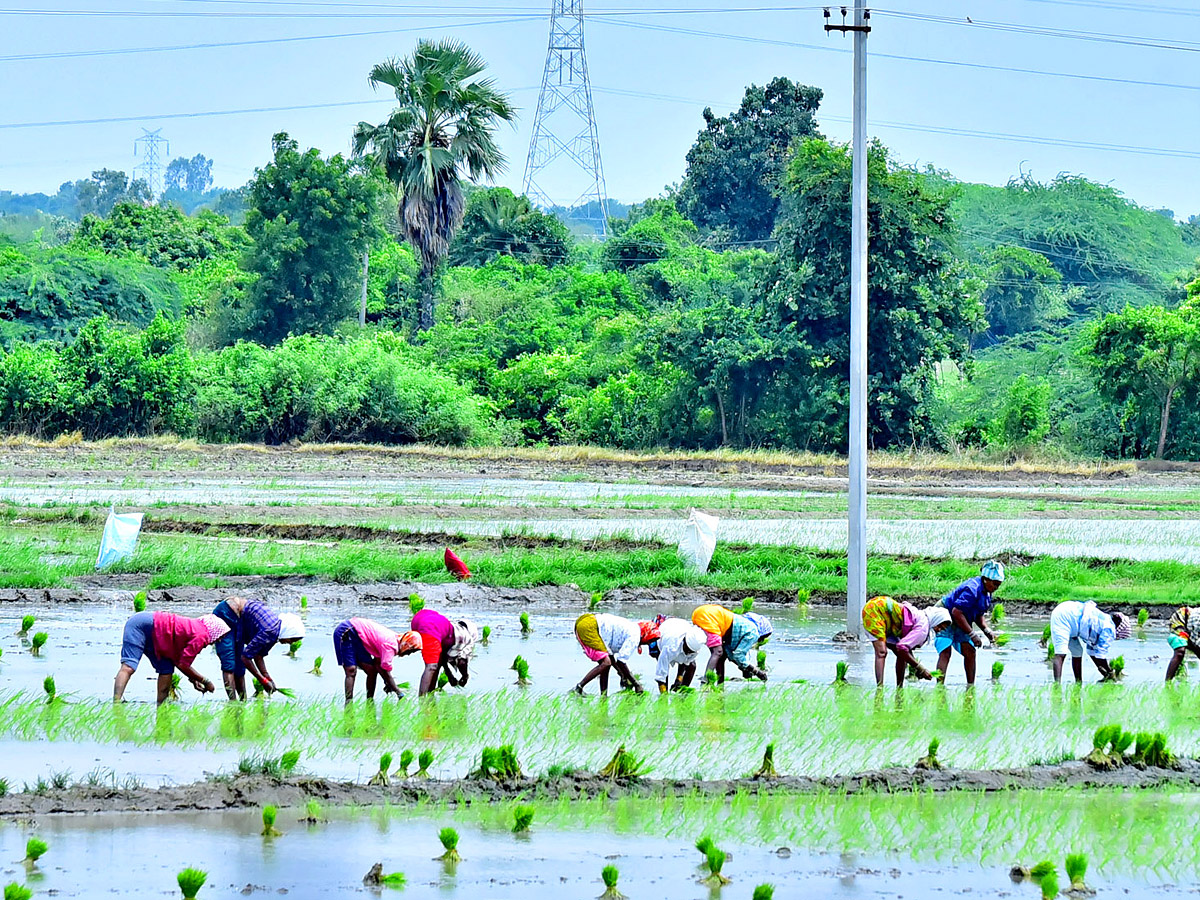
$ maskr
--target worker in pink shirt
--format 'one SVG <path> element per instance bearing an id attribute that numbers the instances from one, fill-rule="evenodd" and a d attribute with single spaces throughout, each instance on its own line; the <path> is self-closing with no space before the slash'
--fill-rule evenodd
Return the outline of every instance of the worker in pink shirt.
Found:
<path id="1" fill-rule="evenodd" d="M 402 696 L 392 674 L 394 656 L 415 652 L 421 648 L 421 636 L 411 631 L 400 635 L 369 619 L 351 618 L 336 625 L 333 635 L 336 661 L 345 670 L 345 697 L 347 704 L 352 700 L 357 672 L 360 667 L 366 675 L 367 699 L 374 699 L 378 676 L 383 678 L 386 693 L 395 693 L 398 699 Z"/>
<path id="2" fill-rule="evenodd" d="M 473 624 L 464 620 L 458 626 L 441 613 L 428 609 L 422 609 L 412 616 L 411 630 L 421 637 L 421 652 L 425 667 L 420 681 L 419 696 L 425 696 L 437 687 L 439 671 L 445 669 L 449 685 L 455 687 L 465 686 L 469 678 L 468 665 L 470 653 L 459 645 L 474 642 L 471 637 L 474 632 Z"/>
<path id="3" fill-rule="evenodd" d="M 123 632 L 120 667 L 114 681 L 114 702 L 122 702 L 127 685 L 143 656 L 149 659 L 158 676 L 157 685 L 157 704 L 163 704 L 170 694 L 175 668 L 189 678 L 196 691 L 208 694 L 216 690 L 213 683 L 198 673 L 193 666 L 195 659 L 204 648 L 214 643 L 229 632 L 229 626 L 217 616 L 209 615 L 193 618 L 166 612 L 143 611 L 128 619 Z"/>

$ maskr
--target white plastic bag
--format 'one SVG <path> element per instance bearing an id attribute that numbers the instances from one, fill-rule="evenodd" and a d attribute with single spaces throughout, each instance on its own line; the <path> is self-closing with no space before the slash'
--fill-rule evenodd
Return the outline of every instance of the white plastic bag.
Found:
<path id="1" fill-rule="evenodd" d="M 687 569 L 694 574 L 706 574 L 715 549 L 718 518 L 691 509 L 678 550 L 678 554 Z"/>
<path id="2" fill-rule="evenodd" d="M 143 513 L 115 514 L 115 507 L 112 507 L 106 521 L 96 565 L 96 570 L 102 570 L 133 555 L 142 523 Z"/>

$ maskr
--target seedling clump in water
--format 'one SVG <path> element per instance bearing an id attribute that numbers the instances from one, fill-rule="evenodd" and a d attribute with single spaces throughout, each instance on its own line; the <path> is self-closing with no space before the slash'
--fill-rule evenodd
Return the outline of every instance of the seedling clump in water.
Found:
<path id="1" fill-rule="evenodd" d="M 602 895 L 600 895 L 600 900 L 625 900 L 625 896 L 617 890 L 617 886 L 619 875 L 619 869 L 615 866 L 610 864 L 603 867 L 601 877 L 606 889 Z"/>
<path id="2" fill-rule="evenodd" d="M 439 832 L 438 837 L 444 849 L 444 853 L 435 859 L 440 861 L 457 863 L 461 861 L 461 857 L 457 849 L 459 838 L 457 831 L 451 827 L 444 827 Z"/>
<path id="3" fill-rule="evenodd" d="M 277 807 L 273 805 L 265 805 L 262 810 L 263 829 L 261 833 L 262 837 L 275 837 L 282 836 L 282 832 L 278 831 L 275 827 L 277 816 Z"/>
<path id="4" fill-rule="evenodd" d="M 1143 608 L 1138 610 L 1137 619 L 1137 624 L 1139 628 L 1144 627 L 1149 618 L 1149 613 L 1147 609 Z"/>
<path id="5" fill-rule="evenodd" d="M 1039 646 L 1045 647 L 1050 643 L 1051 633 L 1051 625 L 1045 624 L 1043 631 L 1042 636 L 1039 642 Z"/>
<path id="6" fill-rule="evenodd" d="M 319 801 L 315 799 L 309 799 L 306 805 L 306 815 L 302 821 L 314 825 L 325 821 L 322 807 Z"/>
<path id="7" fill-rule="evenodd" d="M 705 862 L 710 875 L 700 881 L 705 884 L 716 887 L 730 883 L 729 879 L 722 875 L 722 869 L 728 854 L 711 844 L 707 849 Z"/>
<path id="8" fill-rule="evenodd" d="M 33 895 L 32 890 L 15 882 L 5 885 L 3 896 L 4 900 L 31 900 Z"/>
<path id="9" fill-rule="evenodd" d="M 529 832 L 535 813 L 534 807 L 525 805 L 519 805 L 514 810 L 514 825 L 511 831 L 515 834 L 521 834 Z"/>
<path id="10" fill-rule="evenodd" d="M 527 612 L 522 612 L 519 617 L 522 637 L 527 636 L 532 633 L 529 616 Z"/>
<path id="11" fill-rule="evenodd" d="M 48 639 L 48 634 L 45 632 L 37 632 L 31 640 L 31 653 L 35 656 L 40 656 L 40 650 L 46 643 Z"/>
<path id="12" fill-rule="evenodd" d="M 745 597 L 742 602 L 741 613 L 744 614 L 753 610 L 755 599 L 754 597 Z"/>
<path id="13" fill-rule="evenodd" d="M 28 839 L 26 846 L 26 855 L 23 861 L 28 867 L 35 867 L 37 862 L 48 851 L 48 844 L 42 839 L 36 837 L 32 837 Z"/>
<path id="14" fill-rule="evenodd" d="M 770 884 L 764 883 L 755 887 L 751 900 L 773 900 L 774 896 L 774 886 Z"/>
<path id="15" fill-rule="evenodd" d="M 481 644 L 486 645 L 488 644 L 492 630 L 490 626 L 484 625 L 481 630 Z"/>
<path id="16" fill-rule="evenodd" d="M 529 664 L 521 655 L 516 656 L 512 665 L 511 670 L 517 673 L 517 686 L 526 686 L 530 684 L 529 673 Z"/>
<path id="17" fill-rule="evenodd" d="M 206 882 L 208 876 L 206 872 L 198 869 L 189 867 L 179 872 L 177 876 L 177 882 L 182 893 L 184 900 L 195 900 L 200 889 Z"/>
<path id="18" fill-rule="evenodd" d="M 283 753 L 280 758 L 280 767 L 284 773 L 290 774 L 297 766 L 301 755 L 301 751 L 292 749 Z"/>
<path id="19" fill-rule="evenodd" d="M 389 752 L 381 754 L 378 772 L 372 776 L 368 783 L 370 785 L 377 785 L 388 786 L 390 783 L 390 777 L 389 773 L 393 759 L 393 755 Z"/>
<path id="20" fill-rule="evenodd" d="M 712 837 L 708 835 L 704 835 L 697 839 L 694 846 L 699 851 L 702 856 L 707 857 L 709 851 L 715 847 L 715 843 Z"/>
<path id="21" fill-rule="evenodd" d="M 47 697 L 46 704 L 53 704 L 57 698 L 56 685 L 55 680 L 53 676 L 47 676 L 43 682 L 43 687 Z"/>
<path id="22" fill-rule="evenodd" d="M 308 674 L 321 675 L 321 666 L 323 662 L 323 656 L 316 656 L 313 662 L 313 667 Z"/>
<path id="23" fill-rule="evenodd" d="M 20 630 L 17 632 L 17 636 L 23 638 L 28 636 L 28 632 L 33 626 L 36 620 L 35 616 L 31 615 L 25 615 L 22 619 Z"/>
<path id="24" fill-rule="evenodd" d="M 600 592 L 594 592 L 591 596 L 588 609 L 592 612 L 598 610 L 601 604 L 603 596 Z"/>
<path id="25" fill-rule="evenodd" d="M 428 770 L 434 759 L 434 752 L 430 749 L 425 749 L 420 754 L 418 758 L 418 768 L 414 777 L 423 778 L 430 778 Z"/>
<path id="26" fill-rule="evenodd" d="M 1121 655 L 1112 660 L 1111 666 L 1112 680 L 1122 680 L 1125 667 L 1125 661 L 1123 655 Z"/>
<path id="27" fill-rule="evenodd" d="M 765 650 L 761 649 L 757 651 L 757 666 L 760 670 L 767 671 L 767 654 Z"/>
<path id="28" fill-rule="evenodd" d="M 942 766 L 937 758 L 937 755 L 940 744 L 939 739 L 935 737 L 929 742 L 927 755 L 918 760 L 915 768 L 929 770 L 941 770 Z"/>
<path id="29" fill-rule="evenodd" d="M 774 743 L 769 743 L 765 749 L 761 766 L 751 777 L 761 779 L 773 779 L 779 777 L 778 773 L 775 767 L 773 758 L 774 748 Z"/>
<path id="30" fill-rule="evenodd" d="M 847 684 L 848 665 L 847 661 L 839 661 L 836 665 L 835 684 Z"/>
<path id="31" fill-rule="evenodd" d="M 1069 891 L 1091 893 L 1085 882 L 1088 863 L 1085 855 L 1080 853 L 1066 855 L 1065 868 L 1071 884 Z"/>
<path id="32" fill-rule="evenodd" d="M 287 656 L 290 658 L 295 658 L 297 653 L 301 647 L 303 642 L 302 640 L 296 640 L 288 646 Z"/>
<path id="33" fill-rule="evenodd" d="M 409 776 L 409 769 L 413 762 L 415 757 L 414 751 L 406 749 L 401 752 L 399 766 L 397 770 L 400 777 L 407 779 Z"/>
<path id="34" fill-rule="evenodd" d="M 140 591 L 135 596 L 133 600 L 133 608 L 136 613 L 145 611 L 147 604 L 147 595 L 145 591 Z"/>
<path id="35" fill-rule="evenodd" d="M 1005 666 L 1003 662 L 995 661 L 992 666 L 991 675 L 993 681 L 999 681 L 1004 670 Z"/>
<path id="36" fill-rule="evenodd" d="M 522 777 L 520 765 L 512 745 L 505 745 L 500 747 L 484 747 L 481 751 L 480 768 L 470 773 L 468 777 L 501 781 L 517 779 Z"/>
<path id="37" fill-rule="evenodd" d="M 410 612 L 414 615 L 424 609 L 425 603 L 423 599 L 417 594 L 412 594 L 409 598 Z"/>

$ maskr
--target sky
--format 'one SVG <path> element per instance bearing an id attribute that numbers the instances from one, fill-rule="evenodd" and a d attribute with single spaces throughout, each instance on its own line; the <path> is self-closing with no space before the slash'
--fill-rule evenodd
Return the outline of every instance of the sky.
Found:
<path id="1" fill-rule="evenodd" d="M 0 190 L 54 192 L 60 184 L 104 167 L 132 170 L 135 139 L 146 129 L 160 129 L 172 158 L 202 153 L 212 159 L 218 186 L 243 185 L 269 157 L 271 136 L 280 130 L 327 153 L 348 152 L 351 130 L 359 120 L 381 121 L 390 109 L 387 94 L 373 92 L 366 78 L 372 64 L 410 52 L 419 37 L 463 39 L 489 62 L 489 72 L 521 110 L 517 126 L 498 133 L 509 164 L 499 182 L 520 189 L 546 51 L 550 0 L 445 0 L 441 4 L 372 0 L 0 0 Z M 1111 185 L 1142 206 L 1171 208 L 1181 218 L 1200 213 L 1200 0 L 888 0 L 873 11 L 868 47 L 868 128 L 902 163 L 936 166 L 963 180 L 1003 184 L 1024 172 L 1046 181 L 1065 171 Z M 756 0 L 596 0 L 587 6 L 587 54 L 609 197 L 629 202 L 656 195 L 681 178 L 706 105 L 721 115 L 737 107 L 746 85 L 782 75 L 824 90 L 819 126 L 830 139 L 848 140 L 852 97 L 851 38 L 824 34 L 821 7 Z M 561 168 L 546 174 L 546 186 L 554 200 L 571 201 L 584 189 L 578 172 Z"/>

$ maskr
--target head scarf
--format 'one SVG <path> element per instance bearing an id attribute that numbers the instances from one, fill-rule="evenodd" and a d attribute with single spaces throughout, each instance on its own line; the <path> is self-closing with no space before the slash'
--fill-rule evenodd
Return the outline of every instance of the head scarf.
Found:
<path id="1" fill-rule="evenodd" d="M 1005 581 L 1005 572 L 1003 564 L 995 560 L 991 560 L 984 564 L 981 571 L 982 577 L 1001 583 Z"/>
<path id="2" fill-rule="evenodd" d="M 950 612 L 941 605 L 931 607 L 923 612 L 928 616 L 929 625 L 929 631 L 932 632 L 950 622 L 951 618 Z"/>
<path id="3" fill-rule="evenodd" d="M 397 653 L 401 655 L 414 651 L 421 650 L 423 646 L 422 636 L 418 633 L 414 631 L 406 631 L 397 638 Z"/>
<path id="4" fill-rule="evenodd" d="M 750 621 L 756 630 L 760 641 L 768 637 L 774 632 L 771 623 L 766 617 L 754 612 L 747 612 L 742 614 L 747 619 Z"/>
<path id="5" fill-rule="evenodd" d="M 200 621 L 204 623 L 208 632 L 210 644 L 216 642 L 230 632 L 230 626 L 218 617 L 211 614 L 206 614 L 199 617 Z"/>
<path id="6" fill-rule="evenodd" d="M 293 613 L 282 613 L 280 616 L 280 627 L 278 639 L 282 641 L 297 639 L 301 639 L 305 636 L 306 630 L 304 625 L 299 616 Z"/>
<path id="7" fill-rule="evenodd" d="M 661 636 L 657 623 L 646 621 L 638 621 L 638 625 L 640 632 L 640 638 L 638 652 L 640 655 L 643 645 L 659 640 Z"/>
<path id="8" fill-rule="evenodd" d="M 479 639 L 479 631 L 473 622 L 464 619 L 454 623 L 454 644 L 449 652 L 449 656 L 460 659 L 468 659 L 472 655 L 474 647 Z"/>
<path id="9" fill-rule="evenodd" d="M 1113 620 L 1115 628 L 1115 636 L 1117 640 L 1130 639 L 1132 632 L 1129 618 L 1121 613 L 1113 613 L 1111 617 Z"/>
<path id="10" fill-rule="evenodd" d="M 471 574 L 469 569 L 460 557 L 447 547 L 444 554 L 444 563 L 447 570 L 459 581 L 464 581 L 470 578 Z"/>
<path id="11" fill-rule="evenodd" d="M 654 624 L 657 626 L 661 626 L 664 621 L 669 617 L 664 614 L 657 614 L 654 619 Z"/>

